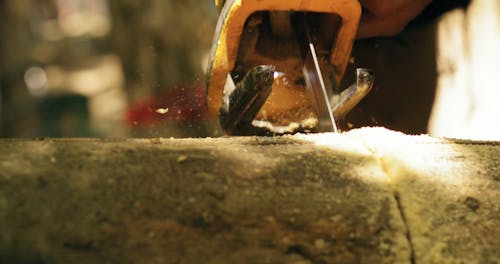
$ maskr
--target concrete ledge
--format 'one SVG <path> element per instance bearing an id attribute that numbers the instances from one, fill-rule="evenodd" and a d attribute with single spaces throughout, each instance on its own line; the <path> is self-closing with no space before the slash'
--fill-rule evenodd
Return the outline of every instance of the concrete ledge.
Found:
<path id="1" fill-rule="evenodd" d="M 91 139 L 0 140 L 0 262 L 51 263 L 395 263 L 496 262 L 500 257 L 500 183 L 500 143 L 459 141 L 418 136 L 409 136 L 378 128 L 356 130 L 343 134 L 322 134 L 272 138 L 251 137 L 198 139 L 130 139 L 123 140 Z"/>

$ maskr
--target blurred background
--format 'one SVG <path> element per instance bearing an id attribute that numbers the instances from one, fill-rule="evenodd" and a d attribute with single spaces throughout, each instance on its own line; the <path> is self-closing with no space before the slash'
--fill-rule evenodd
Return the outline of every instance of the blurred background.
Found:
<path id="1" fill-rule="evenodd" d="M 0 137 L 9 137 L 169 137 L 207 136 L 220 133 L 204 107 L 204 69 L 208 56 L 217 17 L 217 11 L 212 1 L 186 0 L 1 0 L 0 5 L 0 34 Z"/>
<path id="2" fill-rule="evenodd" d="M 0 137 L 204 137 L 221 135 L 217 117 L 210 116 L 205 106 L 205 89 L 204 76 L 218 13 L 213 0 L 0 0 Z M 428 133 L 435 136 L 496 140 L 500 139 L 500 109 L 497 102 L 500 92 L 496 78 L 500 68 L 500 1 L 482 0 L 435 0 L 398 35 L 358 40 L 353 45 L 352 57 L 340 87 L 345 88 L 354 82 L 356 67 L 372 68 L 375 73 L 375 84 L 369 95 L 343 120 L 338 121 L 343 130 L 365 126 L 380 126 L 410 134 Z"/>

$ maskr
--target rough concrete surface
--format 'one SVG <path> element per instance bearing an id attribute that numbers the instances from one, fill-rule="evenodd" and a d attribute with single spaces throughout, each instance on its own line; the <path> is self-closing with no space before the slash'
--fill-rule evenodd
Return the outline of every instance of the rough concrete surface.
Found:
<path id="1" fill-rule="evenodd" d="M 253 137 L 186 139 L 76 139 L 0 140 L 0 263 L 497 263 L 500 258 L 500 183 L 500 143 L 460 141 L 419 136 L 409 136 L 379 128 L 367 128 L 340 134 L 321 134 L 278 137 Z"/>

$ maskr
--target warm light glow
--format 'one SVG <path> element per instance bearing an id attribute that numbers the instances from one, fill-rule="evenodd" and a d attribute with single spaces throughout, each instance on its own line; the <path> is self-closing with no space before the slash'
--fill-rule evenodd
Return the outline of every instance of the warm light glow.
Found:
<path id="1" fill-rule="evenodd" d="M 67 72 L 67 85 L 74 92 L 89 96 L 92 96 L 102 92 L 104 90 L 116 87 L 122 87 L 124 80 L 123 71 L 122 73 L 121 63 L 118 57 L 109 55 L 111 56 L 103 56 L 98 63 L 94 67 L 81 69 L 76 71 Z"/>
<path id="2" fill-rule="evenodd" d="M 318 133 L 316 134 L 300 134 L 294 135 L 294 138 L 304 141 L 313 143 L 317 146 L 329 148 L 347 158 L 351 157 L 358 162 L 359 159 L 367 161 L 362 164 L 355 163 L 357 164 L 348 169 L 353 170 L 352 176 L 357 178 L 362 181 L 370 183 L 381 184 L 387 183 L 388 179 L 386 174 L 380 169 L 378 157 L 363 141 L 350 136 L 350 133 Z"/>
<path id="3" fill-rule="evenodd" d="M 444 144 L 443 140 L 426 136 L 412 136 L 382 128 L 362 128 L 339 134 L 333 133 L 327 133 L 299 135 L 293 137 L 305 141 L 311 142 L 316 145 L 330 148 L 340 153 L 347 158 L 352 155 L 353 159 L 357 161 L 364 157 L 364 162 L 353 167 L 356 171 L 355 175 L 363 181 L 396 185 L 403 181 L 414 180 L 434 182 L 434 184 L 443 184 L 451 186 L 458 186 L 465 191 L 473 180 L 463 175 L 471 175 L 464 173 L 457 176 L 457 172 L 465 171 L 464 163 L 452 158 L 463 155 L 451 144 Z M 439 176 L 435 176 L 438 171 Z"/>
<path id="4" fill-rule="evenodd" d="M 101 37 L 107 35 L 111 29 L 111 22 L 109 9 L 107 1 L 97 0 L 57 0 L 58 8 L 58 19 L 60 27 L 67 36 L 75 37 L 87 34 L 94 37 Z"/>
<path id="5" fill-rule="evenodd" d="M 479 0 L 472 2 L 466 11 L 456 10 L 444 16 L 439 23 L 437 33 L 437 63 L 439 75 L 435 101 L 429 125 L 429 134 L 436 136 L 481 140 L 500 140 L 500 108 L 498 104 L 500 96 L 500 86 L 497 79 L 500 73 L 500 12 L 500 1 Z"/>
<path id="6" fill-rule="evenodd" d="M 27 86 L 31 94 L 38 96 L 45 94 L 47 90 L 47 75 L 44 69 L 40 67 L 31 67 L 25 72 L 24 79 Z"/>
<path id="7" fill-rule="evenodd" d="M 169 109 L 167 108 L 157 108 L 156 111 L 156 113 L 160 114 L 164 114 L 168 113 Z"/>

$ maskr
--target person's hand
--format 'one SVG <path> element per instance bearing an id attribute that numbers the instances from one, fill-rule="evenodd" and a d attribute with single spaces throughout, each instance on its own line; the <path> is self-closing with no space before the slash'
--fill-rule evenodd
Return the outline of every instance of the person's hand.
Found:
<path id="1" fill-rule="evenodd" d="M 357 34 L 357 38 L 366 38 L 380 36 L 391 36 L 400 33 L 412 19 L 419 15 L 422 11 L 432 0 L 359 0 L 363 7 L 363 11 Z"/>

